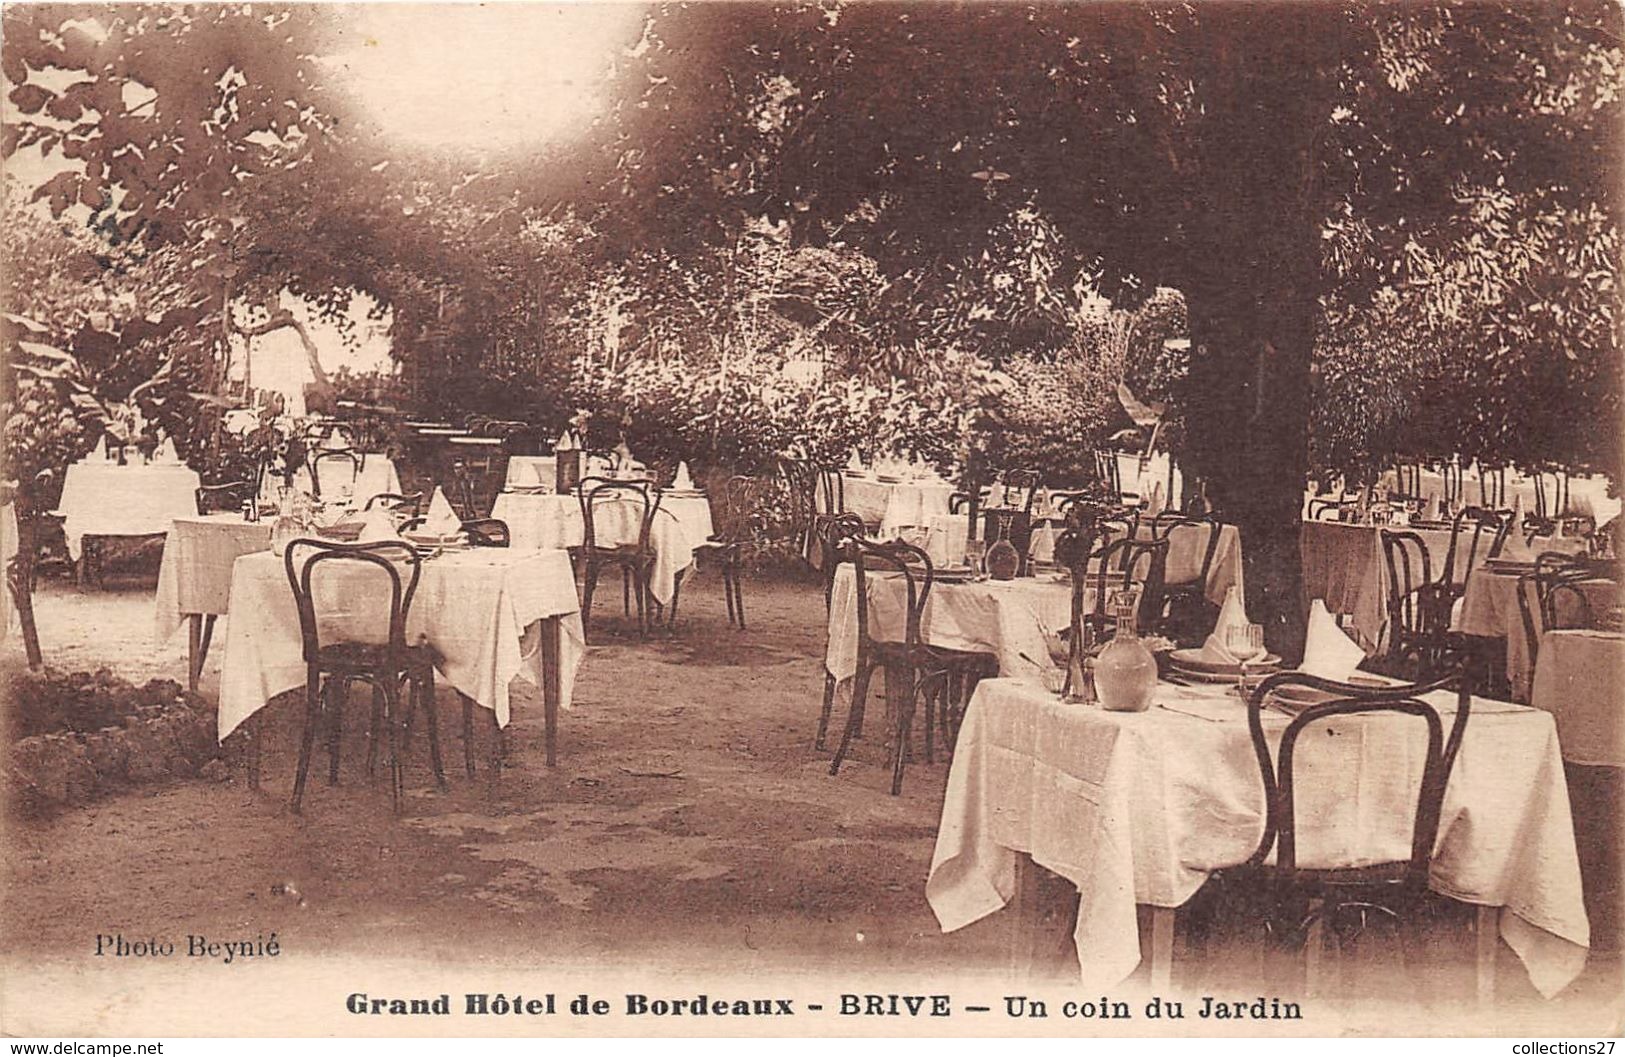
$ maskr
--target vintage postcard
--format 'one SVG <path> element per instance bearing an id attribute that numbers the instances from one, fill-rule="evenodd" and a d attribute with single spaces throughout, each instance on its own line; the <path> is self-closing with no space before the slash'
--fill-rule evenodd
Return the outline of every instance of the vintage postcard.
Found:
<path id="1" fill-rule="evenodd" d="M 1625 17 L 1607 0 L 743 3 L 7 3 L 0 14 L 3 73 L 3 801 L 0 1028 L 9 1038 L 605 1036 L 1559 1037 L 1609 1053 L 1625 1012 L 1622 953 L 1621 246 Z"/>

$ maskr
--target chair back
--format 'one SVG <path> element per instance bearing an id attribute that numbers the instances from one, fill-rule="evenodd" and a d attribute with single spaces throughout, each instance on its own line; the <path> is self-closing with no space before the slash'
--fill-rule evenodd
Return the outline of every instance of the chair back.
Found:
<path id="1" fill-rule="evenodd" d="M 1109 613 L 1107 605 L 1110 589 L 1140 585 L 1139 598 L 1135 618 L 1140 630 L 1153 634 L 1157 629 L 1165 601 L 1165 573 L 1169 544 L 1167 539 L 1141 539 L 1127 537 L 1113 540 L 1105 544 L 1099 552 L 1100 563 L 1095 575 L 1095 597 L 1093 611 L 1086 619 L 1100 639 L 1106 637 L 1106 630 L 1115 628 L 1115 617 Z"/>
<path id="2" fill-rule="evenodd" d="M 1004 491 L 1004 503 L 1002 509 L 1016 511 L 1029 518 L 1041 480 L 1040 472 L 1035 469 L 1015 469 L 1003 471 L 1000 478 Z"/>
<path id="3" fill-rule="evenodd" d="M 1500 509 L 1506 506 L 1506 472 L 1504 466 L 1486 466 L 1479 464 L 1479 477 L 1480 505 L 1490 509 Z"/>
<path id="4" fill-rule="evenodd" d="M 285 571 L 296 602 L 300 624 L 303 658 L 307 664 L 315 663 L 323 646 L 313 581 L 317 569 L 324 565 L 335 571 L 342 568 L 369 570 L 371 575 L 387 577 L 389 588 L 388 638 L 386 645 L 386 660 L 397 668 L 403 667 L 406 655 L 406 622 L 421 572 L 421 560 L 415 548 L 402 541 L 344 544 L 309 538 L 298 538 L 288 544 L 283 555 Z M 343 595 L 348 601 L 364 596 L 366 592 L 347 587 Z M 409 569 L 409 576 L 403 586 L 401 565 Z"/>
<path id="5" fill-rule="evenodd" d="M 199 486 L 195 491 L 196 504 L 199 514 L 223 512 L 239 512 L 244 504 L 258 494 L 251 490 L 250 482 L 240 480 L 221 484 Z"/>
<path id="6" fill-rule="evenodd" d="M 423 491 L 405 494 L 381 493 L 369 497 L 364 506 L 363 511 L 371 510 L 376 506 L 382 506 L 399 516 L 407 518 L 416 518 L 422 516 L 425 499 Z"/>
<path id="7" fill-rule="evenodd" d="M 1442 501 L 1446 509 L 1455 509 L 1465 505 L 1464 482 L 1463 469 L 1459 459 L 1454 458 L 1443 463 L 1440 470 L 1443 484 Z"/>
<path id="8" fill-rule="evenodd" d="M 733 475 L 725 482 L 722 492 L 723 529 L 717 536 L 728 543 L 745 543 L 754 539 L 754 530 L 761 515 L 762 479 L 746 475 Z"/>
<path id="9" fill-rule="evenodd" d="M 577 494 L 583 519 L 584 533 L 584 546 L 588 552 L 619 549 L 623 544 L 619 542 L 605 543 L 598 538 L 597 514 L 602 507 L 619 502 L 631 503 L 638 514 L 638 528 L 637 550 L 649 553 L 651 527 L 663 494 L 648 481 L 611 480 L 599 477 L 585 477 L 577 484 Z"/>
<path id="10" fill-rule="evenodd" d="M 1121 477 L 1116 452 L 1111 450 L 1096 450 L 1094 454 L 1097 478 L 1102 486 L 1109 494 L 1114 501 L 1120 502 L 1122 497 Z"/>
<path id="11" fill-rule="evenodd" d="M 844 498 L 844 477 L 841 470 L 824 467 L 815 467 L 813 471 L 815 486 L 815 495 L 814 508 L 816 513 L 831 514 L 846 513 Z"/>
<path id="12" fill-rule="evenodd" d="M 364 465 L 364 456 L 350 449 L 323 449 L 311 451 L 308 462 L 313 495 L 321 499 L 323 467 L 332 475 L 328 477 L 329 484 L 338 484 L 341 488 L 345 482 L 353 487 Z M 342 475 L 348 473 L 347 482 Z"/>
<path id="13" fill-rule="evenodd" d="M 1399 630 L 1417 636 L 1433 630 L 1434 611 L 1430 595 L 1438 589 L 1433 577 L 1431 558 L 1425 540 L 1417 533 L 1407 530 L 1384 529 L 1379 529 L 1389 586 L 1387 605 L 1387 616 L 1397 644 Z"/>
<path id="14" fill-rule="evenodd" d="M 511 543 L 511 534 L 506 521 L 494 518 L 481 518 L 463 521 L 460 528 L 467 536 L 472 547 L 509 547 Z"/>
<path id="15" fill-rule="evenodd" d="M 1457 597 L 1463 592 L 1467 575 L 1477 566 L 1481 552 L 1484 559 L 1498 556 L 1505 542 L 1510 520 L 1493 511 L 1478 507 L 1466 507 L 1454 517 L 1450 543 L 1444 563 L 1440 571 L 1440 582 L 1450 586 L 1452 597 Z M 1461 574 L 1458 578 L 1455 572 L 1459 567 Z"/>
<path id="16" fill-rule="evenodd" d="M 813 479 L 810 463 L 790 457 L 779 457 L 777 467 L 788 502 L 788 514 L 791 539 L 797 553 L 805 559 L 811 558 L 815 541 L 814 527 L 816 510 Z"/>
<path id="17" fill-rule="evenodd" d="M 857 535 L 843 540 L 842 546 L 848 550 L 854 571 L 860 667 L 877 642 L 872 636 L 868 576 L 874 573 L 888 573 L 902 576 L 906 591 L 906 622 L 903 643 L 911 656 L 918 651 L 922 643 L 921 630 L 923 612 L 933 586 L 934 570 L 929 558 L 921 548 L 899 541 L 876 542 Z"/>
<path id="18" fill-rule="evenodd" d="M 1617 580 L 1617 566 L 1556 552 L 1545 552 L 1537 556 L 1534 570 L 1519 577 L 1517 595 L 1531 670 L 1537 661 L 1541 637 L 1548 630 L 1598 627 L 1598 614 L 1594 611 L 1592 595 L 1586 590 L 1600 581 Z"/>
<path id="19" fill-rule="evenodd" d="M 1444 794 L 1469 718 L 1472 698 L 1464 673 L 1456 671 L 1430 682 L 1378 688 L 1348 684 L 1297 672 L 1282 672 L 1267 677 L 1248 697 L 1248 724 L 1265 794 L 1266 812 L 1264 832 L 1248 864 L 1255 867 L 1265 866 L 1273 846 L 1276 855 L 1272 869 L 1278 878 L 1290 883 L 1299 876 L 1297 818 L 1295 807 L 1295 764 L 1300 738 L 1310 726 L 1343 716 L 1387 712 L 1418 717 L 1425 722 L 1426 743 L 1412 828 L 1409 859 L 1400 866 L 1396 880 L 1418 893 L 1427 887 L 1429 867 L 1438 831 Z M 1282 687 L 1301 686 L 1331 694 L 1327 701 L 1308 706 L 1294 716 L 1280 737 L 1278 750 L 1272 753 L 1261 717 L 1269 696 Z M 1419 698 L 1435 690 L 1456 689 L 1456 712 L 1447 739 L 1438 709 Z"/>
<path id="20" fill-rule="evenodd" d="M 1166 511 L 1153 518 L 1152 535 L 1154 539 L 1169 540 L 1171 548 L 1172 534 L 1176 531 L 1205 532 L 1205 545 L 1202 552 L 1203 556 L 1196 574 L 1193 578 L 1180 581 L 1181 584 L 1195 583 L 1206 586 L 1215 557 L 1221 530 L 1219 522 L 1211 516 L 1194 516 L 1174 511 Z"/>

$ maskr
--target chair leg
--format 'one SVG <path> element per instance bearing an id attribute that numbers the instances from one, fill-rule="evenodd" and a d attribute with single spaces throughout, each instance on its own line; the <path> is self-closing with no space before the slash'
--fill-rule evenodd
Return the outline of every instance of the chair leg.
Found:
<path id="1" fill-rule="evenodd" d="M 630 594 L 631 590 L 631 571 L 623 566 L 622 571 L 623 595 L 623 615 L 630 616 L 631 612 Z"/>
<path id="2" fill-rule="evenodd" d="M 424 678 L 409 679 L 414 697 L 421 694 L 433 769 L 437 786 L 444 793 L 448 788 L 442 757 L 438 729 L 437 711 L 434 694 L 432 669 Z M 408 717 L 412 712 L 409 707 Z"/>
<path id="3" fill-rule="evenodd" d="M 847 720 L 840 743 L 831 764 L 830 772 L 832 776 L 837 774 L 853 739 L 857 737 L 862 725 L 864 699 L 867 695 L 872 670 L 872 666 L 862 666 L 853 680 L 852 698 Z"/>
<path id="4" fill-rule="evenodd" d="M 474 755 L 473 717 L 475 705 L 474 701 L 467 696 L 459 693 L 463 706 L 463 731 L 465 766 L 468 779 L 476 778 L 476 767 Z"/>
<path id="5" fill-rule="evenodd" d="M 740 569 L 735 565 L 732 570 L 732 586 L 734 594 L 734 608 L 737 615 L 739 629 L 744 630 L 746 626 L 741 580 Z"/>
<path id="6" fill-rule="evenodd" d="M 1477 907 L 1475 923 L 1475 968 L 1476 998 L 1480 1006 L 1487 1006 L 1494 1001 L 1496 960 L 1499 941 L 1499 921 L 1500 911 L 1498 907 Z"/>
<path id="7" fill-rule="evenodd" d="M 392 809 L 396 814 L 400 814 L 403 786 L 401 749 L 400 742 L 403 724 L 398 684 L 392 679 L 384 678 L 379 680 L 376 692 L 380 692 L 384 699 L 384 720 L 387 728 Z"/>
<path id="8" fill-rule="evenodd" d="M 494 708 L 491 712 L 492 726 L 492 733 L 490 755 L 490 772 L 491 792 L 495 792 L 504 764 L 506 751 L 505 734 L 499 723 Z"/>
<path id="9" fill-rule="evenodd" d="M 680 574 L 674 582 L 673 593 L 667 617 L 667 627 L 671 628 L 675 626 L 683 579 Z"/>
<path id="10" fill-rule="evenodd" d="M 367 773 L 369 778 L 375 776 L 377 751 L 381 733 L 383 732 L 382 723 L 385 718 L 384 711 L 384 701 L 379 686 L 372 683 L 373 695 L 368 744 Z"/>
<path id="11" fill-rule="evenodd" d="M 721 572 L 726 604 L 728 624 L 732 628 L 736 623 L 736 615 L 734 595 L 732 589 L 733 575 L 731 567 L 725 560 Z"/>
<path id="12" fill-rule="evenodd" d="M 647 585 L 644 581 L 641 571 L 634 570 L 631 574 L 636 582 L 635 587 L 637 602 L 637 624 L 640 637 L 647 639 L 648 633 L 648 608 L 649 594 Z"/>
<path id="13" fill-rule="evenodd" d="M 583 577 L 582 600 L 581 609 L 583 628 L 584 636 L 590 624 L 592 601 L 600 570 L 599 565 L 591 556 L 584 556 L 585 572 Z"/>
<path id="14" fill-rule="evenodd" d="M 907 701 L 902 703 L 897 716 L 892 764 L 891 796 L 899 796 L 908 755 L 914 708 L 914 704 L 919 688 L 917 684 L 911 687 Z M 891 673 L 889 669 L 887 678 L 891 679 Z"/>
<path id="15" fill-rule="evenodd" d="M 301 812 L 302 799 L 315 737 L 316 727 L 320 717 L 320 673 L 312 666 L 307 672 L 306 697 L 306 713 L 301 738 L 300 749 L 291 804 L 292 811 L 296 814 Z"/>
<path id="16" fill-rule="evenodd" d="M 825 681 L 821 710 L 815 738 L 815 749 L 822 751 L 825 747 L 826 736 L 833 705 L 833 701 L 837 685 L 835 677 L 826 670 Z"/>
<path id="17" fill-rule="evenodd" d="M 329 760 L 329 785 L 338 785 L 339 763 L 343 705 L 347 699 L 350 681 L 340 676 L 330 676 L 327 681 L 324 694 L 324 704 L 328 726 L 327 736 Z"/>

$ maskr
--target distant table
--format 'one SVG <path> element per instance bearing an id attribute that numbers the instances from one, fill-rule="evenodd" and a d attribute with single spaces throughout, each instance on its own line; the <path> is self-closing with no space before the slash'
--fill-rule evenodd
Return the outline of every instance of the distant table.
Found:
<path id="1" fill-rule="evenodd" d="M 1031 577 L 1003 581 L 989 580 L 960 583 L 935 582 L 921 617 L 921 638 L 927 644 L 952 650 L 989 654 L 997 659 L 1002 674 L 1031 673 L 1054 666 L 1049 650 L 1051 640 L 1070 626 L 1072 585 Z M 837 568 L 831 596 L 825 667 L 838 680 L 848 680 L 856 674 L 858 645 L 856 580 L 850 563 Z M 870 636 L 878 641 L 901 641 L 905 633 L 907 591 L 901 574 L 867 573 L 865 580 L 868 591 Z"/>
<path id="2" fill-rule="evenodd" d="M 1239 529 L 1234 524 L 1221 524 L 1218 528 L 1218 539 L 1213 559 L 1204 584 L 1204 596 L 1217 605 L 1222 605 L 1230 587 L 1234 585 L 1245 598 L 1242 551 Z M 1190 583 L 1200 574 L 1211 528 L 1199 525 L 1179 525 L 1168 530 L 1169 549 L 1165 567 L 1165 581 L 1170 584 Z M 1139 537 L 1149 539 L 1151 534 L 1150 525 L 1141 524 Z"/>
<path id="3" fill-rule="evenodd" d="M 1002 909 L 1016 891 L 1018 866 L 1025 856 L 1075 884 L 1080 902 L 1074 938 L 1084 987 L 1111 988 L 1126 979 L 1141 960 L 1135 905 L 1151 905 L 1161 917 L 1190 900 L 1213 870 L 1245 862 L 1264 830 L 1264 795 L 1243 705 L 1222 688 L 1202 699 L 1162 683 L 1150 711 L 1130 714 L 1065 704 L 1053 694 L 1020 679 L 982 680 L 966 711 L 953 759 L 925 895 L 944 931 L 954 931 Z M 1433 890 L 1499 915 L 1499 930 L 1543 996 L 1555 995 L 1584 969 L 1590 938 L 1568 798 L 1553 717 L 1536 709 L 1476 699 L 1446 794 L 1431 874 Z M 1344 736 L 1300 743 L 1296 777 L 1300 861 L 1305 864 L 1408 858 L 1415 787 L 1394 779 L 1419 773 L 1423 740 L 1408 716 L 1371 716 L 1327 721 Z M 1172 929 L 1154 929 L 1153 982 L 1170 953 Z M 1266 734 L 1278 739 L 1288 719 L 1266 714 Z M 1453 712 L 1454 698 L 1447 693 L 1428 700 Z"/>
<path id="4" fill-rule="evenodd" d="M 949 498 L 955 489 L 951 483 L 930 480 L 918 481 L 886 482 L 873 477 L 858 477 L 844 474 L 841 487 L 846 511 L 856 514 L 867 524 L 878 525 L 881 536 L 892 535 L 899 527 L 910 526 L 929 527 L 934 517 L 949 513 Z"/>
<path id="5" fill-rule="evenodd" d="M 547 764 L 555 763 L 557 710 L 570 708 L 573 681 L 586 645 L 570 560 L 563 551 L 522 551 L 509 548 L 477 548 L 441 555 L 423 563 L 406 630 L 409 641 L 429 644 L 437 655 L 436 671 L 457 691 L 493 712 L 501 728 L 510 722 L 509 682 L 518 674 L 544 689 Z M 234 604 L 222 666 L 218 731 L 221 741 L 277 695 L 304 686 L 306 674 L 297 609 L 282 558 L 269 551 L 240 557 L 233 566 L 230 594 Z M 389 587 L 375 569 L 353 568 L 317 577 L 315 607 L 326 635 L 349 641 L 384 642 L 388 636 Z"/>
<path id="6" fill-rule="evenodd" d="M 543 486 L 550 492 L 555 491 L 557 482 L 557 456 L 538 456 L 514 455 L 509 458 L 506 474 L 506 485 L 511 486 Z"/>
<path id="7" fill-rule="evenodd" d="M 359 471 L 347 474 L 348 465 L 341 460 L 328 460 L 321 466 L 321 478 L 326 490 L 323 498 L 329 500 L 344 497 L 346 487 L 358 510 L 373 496 L 383 494 L 401 494 L 402 488 L 396 467 L 388 456 L 382 453 L 359 453 L 362 461 Z M 308 467 L 299 470 L 294 477 L 294 488 L 308 494 L 313 492 Z M 269 496 L 262 494 L 262 500 L 274 500 L 276 479 L 267 479 L 265 487 L 270 492 Z"/>
<path id="8" fill-rule="evenodd" d="M 678 577 L 695 564 L 695 552 L 714 534 L 709 500 L 704 497 L 668 497 L 663 498 L 651 527 L 650 537 L 656 560 L 649 589 L 662 605 L 670 604 Z M 583 546 L 585 534 L 579 498 L 575 495 L 502 493 L 496 497 L 491 516 L 508 524 L 512 547 L 525 550 L 573 548 Z M 601 545 L 632 544 L 638 542 L 643 508 L 639 500 L 600 501 L 595 507 L 595 535 Z"/>
<path id="9" fill-rule="evenodd" d="M 1497 571 L 1481 566 L 1469 575 L 1454 629 L 1466 635 L 1504 640 L 1507 678 L 1514 700 L 1530 701 L 1532 669 L 1528 637 L 1517 595 L 1521 574 Z M 1585 581 L 1577 585 L 1596 613 L 1618 602 L 1618 587 L 1612 580 Z M 1525 585 L 1530 613 L 1538 622 L 1539 610 L 1532 585 Z"/>
<path id="10" fill-rule="evenodd" d="M 183 623 L 189 623 L 188 686 L 196 690 L 217 617 L 228 612 L 232 566 L 238 557 L 269 549 L 272 521 L 248 522 L 241 515 L 224 513 L 175 518 L 165 543 L 155 599 L 154 642 L 161 649 Z"/>
<path id="11" fill-rule="evenodd" d="M 196 490 L 201 482 L 197 473 L 183 464 L 119 465 L 115 463 L 78 462 L 68 467 L 58 508 L 70 557 L 79 562 L 84 536 L 144 536 L 167 534 L 173 518 L 197 514 Z"/>
<path id="12" fill-rule="evenodd" d="M 1564 761 L 1583 765 L 1625 768 L 1625 651 L 1625 636 L 1617 632 L 1560 629 L 1546 632 L 1542 638 L 1533 683 L 1531 705 L 1554 714 Z"/>

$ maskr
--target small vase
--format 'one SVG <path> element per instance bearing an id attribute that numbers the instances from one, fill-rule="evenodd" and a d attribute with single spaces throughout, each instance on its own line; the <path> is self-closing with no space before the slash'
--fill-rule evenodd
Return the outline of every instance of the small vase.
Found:
<path id="1" fill-rule="evenodd" d="M 298 520 L 291 513 L 285 512 L 278 516 L 272 527 L 270 539 L 271 548 L 274 554 L 280 557 L 285 553 L 288 544 L 302 535 L 303 530 Z"/>
<path id="2" fill-rule="evenodd" d="M 1010 580 L 1016 578 L 1020 565 L 1020 553 L 1008 539 L 1002 538 L 988 548 L 986 559 L 987 570 L 991 578 L 997 580 Z"/>
<path id="3" fill-rule="evenodd" d="M 1135 625 L 1135 610 L 1137 606 L 1137 591 L 1122 591 L 1115 597 L 1116 629 L 1114 636 L 1101 651 L 1094 663 L 1094 686 L 1102 707 L 1107 711 L 1140 712 L 1149 708 L 1158 676 L 1155 656 L 1138 637 Z"/>

